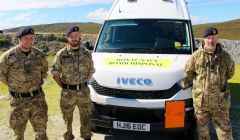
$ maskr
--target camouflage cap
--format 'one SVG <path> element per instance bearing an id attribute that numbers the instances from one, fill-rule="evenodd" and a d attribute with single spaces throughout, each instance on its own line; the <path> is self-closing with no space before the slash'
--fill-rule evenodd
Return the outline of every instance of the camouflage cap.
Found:
<path id="1" fill-rule="evenodd" d="M 79 32 L 80 31 L 78 26 L 72 26 L 68 27 L 68 28 L 66 32 L 67 37 L 68 36 L 73 32 Z"/>
<path id="2" fill-rule="evenodd" d="M 25 27 L 21 27 L 16 34 L 16 38 L 21 38 L 23 36 L 30 34 L 34 34 L 34 32 L 33 28 L 28 26 L 23 26 Z"/>
<path id="3" fill-rule="evenodd" d="M 218 34 L 218 30 L 216 28 L 210 27 L 208 28 L 203 32 L 203 37 L 202 35 L 203 38 L 207 37 L 211 35 L 217 35 Z"/>

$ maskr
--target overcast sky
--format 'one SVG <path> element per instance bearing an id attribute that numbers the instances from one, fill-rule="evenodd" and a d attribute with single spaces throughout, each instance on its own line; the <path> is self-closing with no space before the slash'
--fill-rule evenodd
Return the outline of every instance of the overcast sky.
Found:
<path id="1" fill-rule="evenodd" d="M 111 6 L 114 0 L 0 0 L 0 29 L 5 29 L 19 26 L 28 25 L 47 24 L 51 23 L 68 22 L 93 22 L 102 23 L 104 18 Z M 240 0 L 188 0 L 188 6 L 189 10 L 192 20 L 193 24 L 199 24 L 213 22 L 220 22 L 240 18 Z"/>

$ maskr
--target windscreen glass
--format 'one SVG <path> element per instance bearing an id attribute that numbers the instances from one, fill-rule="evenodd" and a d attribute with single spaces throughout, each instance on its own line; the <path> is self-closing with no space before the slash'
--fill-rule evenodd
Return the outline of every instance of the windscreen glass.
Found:
<path id="1" fill-rule="evenodd" d="M 102 52 L 125 53 L 143 53 L 164 54 L 191 54 L 191 49 L 189 33 L 189 27 L 188 22 L 184 21 L 163 20 L 143 19 L 139 19 L 135 20 L 120 20 L 106 21 L 101 32 L 97 46 L 95 52 Z"/>

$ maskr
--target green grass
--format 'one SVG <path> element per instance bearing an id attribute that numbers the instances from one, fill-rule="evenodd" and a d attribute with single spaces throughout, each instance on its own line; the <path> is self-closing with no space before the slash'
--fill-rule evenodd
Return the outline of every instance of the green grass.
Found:
<path id="1" fill-rule="evenodd" d="M 240 64 L 239 64 L 237 65 L 236 66 L 236 70 L 234 75 L 235 76 L 228 81 L 231 83 L 240 83 Z"/>
<path id="2" fill-rule="evenodd" d="M 222 39 L 236 40 L 240 40 L 240 33 L 239 35 L 240 29 L 240 19 L 235 19 L 237 20 L 226 21 L 228 22 L 211 23 L 207 24 L 195 25 L 193 26 L 194 34 L 195 37 L 200 38 L 202 37 L 202 34 L 205 29 L 209 27 L 216 27 L 219 31 L 219 38 Z"/>
<path id="3" fill-rule="evenodd" d="M 229 80 L 231 92 L 232 99 L 235 100 L 239 100 L 240 96 L 239 92 L 240 90 L 240 64 L 238 64 L 237 66 L 236 64 L 236 69 L 234 77 Z"/>
<path id="4" fill-rule="evenodd" d="M 49 67 L 51 67 L 53 63 L 55 56 L 51 55 L 47 56 L 47 59 Z"/>
<path id="5" fill-rule="evenodd" d="M 0 111 L 1 109 L 0 118 L 0 126 L 4 124 L 7 124 L 8 122 L 9 106 L 9 101 L 6 99 L 2 100 L 0 100 Z M 7 86 L 4 86 L 0 81 L 0 96 L 5 95 L 3 96 L 8 96 L 8 90 Z"/>
<path id="6" fill-rule="evenodd" d="M 97 34 L 99 31 L 101 27 L 101 24 L 89 22 L 87 23 L 74 22 L 72 23 L 62 23 L 48 24 L 36 25 L 32 25 L 33 29 L 38 33 L 64 33 L 64 35 L 66 31 L 69 26 L 74 25 L 79 26 L 82 33 L 87 34 Z M 15 32 L 20 28 L 13 28 L 11 29 L 4 30 L 7 32 Z"/>
<path id="7" fill-rule="evenodd" d="M 60 98 L 60 94 L 61 88 L 57 85 L 52 77 L 50 70 L 54 60 L 54 56 L 48 56 L 47 59 L 49 66 L 48 78 L 45 81 L 44 86 L 43 84 L 43 89 L 46 95 L 46 100 L 49 106 L 49 115 L 53 115 L 60 114 L 60 104 L 59 106 Z"/>

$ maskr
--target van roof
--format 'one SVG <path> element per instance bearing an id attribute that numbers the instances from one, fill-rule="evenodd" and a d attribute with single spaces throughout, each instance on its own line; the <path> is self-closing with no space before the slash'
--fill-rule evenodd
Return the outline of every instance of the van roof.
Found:
<path id="1" fill-rule="evenodd" d="M 190 20 L 190 17 L 187 9 L 186 2 L 185 0 L 116 0 L 111 9 L 107 17 L 106 16 L 106 20 L 129 19 L 175 19 L 186 20 Z"/>

